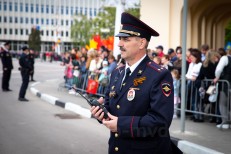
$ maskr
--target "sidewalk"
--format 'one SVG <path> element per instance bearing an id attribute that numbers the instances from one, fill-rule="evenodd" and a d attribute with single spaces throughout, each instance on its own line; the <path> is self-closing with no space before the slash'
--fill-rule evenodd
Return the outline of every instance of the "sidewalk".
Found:
<path id="1" fill-rule="evenodd" d="M 215 124 L 207 122 L 201 123 L 196 123 L 186 119 L 185 130 L 187 130 L 183 133 L 181 133 L 180 128 L 180 119 L 173 119 L 170 129 L 170 133 L 177 145 L 184 153 L 191 154 L 217 154 L 224 153 L 228 154 L 231 153 L 231 129 L 225 130 L 221 130 L 217 129 Z M 34 83 L 30 88 L 31 92 L 39 97 L 45 101 L 53 105 L 57 105 L 66 109 L 74 112 L 88 118 L 91 118 L 90 107 L 84 99 L 77 95 L 70 95 L 67 90 L 63 88 L 59 88 L 59 84 L 63 82 L 57 79 L 53 80 L 49 80 L 45 82 L 39 83 L 41 82 Z"/>

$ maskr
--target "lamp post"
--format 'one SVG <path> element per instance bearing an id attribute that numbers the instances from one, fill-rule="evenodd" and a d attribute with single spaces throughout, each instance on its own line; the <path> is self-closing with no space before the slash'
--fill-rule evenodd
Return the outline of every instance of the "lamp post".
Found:
<path id="1" fill-rule="evenodd" d="M 116 6 L 116 14 L 115 27 L 115 31 L 114 35 L 117 35 L 119 33 L 120 27 L 121 15 L 123 11 L 124 13 L 125 7 L 125 0 L 118 0 L 118 2 Z M 117 56 L 118 55 L 120 54 L 119 46 L 118 48 L 119 39 L 117 38 L 118 39 L 114 39 L 114 50 L 113 54 L 116 58 Z"/>

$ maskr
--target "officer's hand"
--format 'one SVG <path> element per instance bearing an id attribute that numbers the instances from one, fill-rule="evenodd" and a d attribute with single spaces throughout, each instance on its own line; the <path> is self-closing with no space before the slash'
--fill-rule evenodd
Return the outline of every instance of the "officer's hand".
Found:
<path id="1" fill-rule="evenodd" d="M 100 121 L 102 121 L 104 114 L 102 111 L 102 109 L 101 109 L 97 106 L 92 106 L 90 110 L 93 116 Z M 104 100 L 103 97 L 100 97 L 97 101 L 101 104 L 103 104 Z"/>
<path id="2" fill-rule="evenodd" d="M 110 129 L 111 132 L 117 132 L 117 127 L 118 117 L 114 116 L 109 113 L 108 114 L 108 115 L 110 119 L 111 120 L 107 120 L 103 119 L 103 121 L 102 121 L 105 126 L 109 129 Z"/>
<path id="3" fill-rule="evenodd" d="M 4 70 L 7 70 L 7 68 L 4 68 Z"/>

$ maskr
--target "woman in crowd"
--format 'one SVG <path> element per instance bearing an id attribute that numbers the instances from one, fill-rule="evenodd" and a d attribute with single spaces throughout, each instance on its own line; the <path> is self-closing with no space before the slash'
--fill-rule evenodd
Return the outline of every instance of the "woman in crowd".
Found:
<path id="1" fill-rule="evenodd" d="M 199 97 L 198 92 L 195 86 L 195 82 L 198 76 L 202 65 L 201 58 L 201 52 L 197 49 L 191 49 L 190 55 L 189 57 L 191 61 L 189 68 L 186 75 L 188 91 L 188 94 L 192 94 L 189 96 L 191 96 L 191 104 L 190 104 L 192 112 L 193 111 L 199 111 L 199 107 L 198 109 L 199 104 L 198 99 Z M 196 122 L 203 122 L 203 121 L 199 115 L 194 113 L 194 116 L 191 118 Z M 190 97 L 186 97 L 189 98 L 190 98 Z"/>

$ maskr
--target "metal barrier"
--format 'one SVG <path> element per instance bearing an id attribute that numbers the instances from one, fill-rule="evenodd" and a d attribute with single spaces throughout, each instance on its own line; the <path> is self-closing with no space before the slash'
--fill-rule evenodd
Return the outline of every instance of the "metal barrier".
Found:
<path id="1" fill-rule="evenodd" d="M 185 95 L 186 97 L 185 108 L 185 112 L 192 113 L 193 113 L 193 118 L 199 119 L 203 119 L 205 115 L 206 116 L 218 117 L 222 118 L 222 121 L 230 121 L 231 114 L 230 111 L 231 97 L 230 99 L 231 94 L 231 90 L 230 83 L 226 80 L 220 80 L 216 83 L 218 83 L 217 89 L 218 87 L 217 94 L 217 99 L 215 99 L 215 101 L 211 100 L 212 96 L 210 98 L 210 95 L 206 93 L 206 92 L 211 84 L 212 84 L 213 80 L 209 79 L 204 79 L 206 80 L 197 81 L 191 82 L 193 81 L 187 81 L 186 85 L 186 91 Z M 177 111 L 181 110 L 180 108 L 176 108 Z M 216 97 L 216 96 L 213 92 L 213 96 Z"/>
<path id="2" fill-rule="evenodd" d="M 214 102 L 210 102 L 208 98 L 209 98 L 209 96 L 206 92 L 209 86 L 214 81 L 210 79 L 206 79 L 199 82 L 198 81 L 194 82 L 191 82 L 187 81 L 186 85 L 186 91 L 185 95 L 186 97 L 185 108 L 185 112 L 192 113 L 195 118 L 205 118 L 202 116 L 206 116 L 217 117 L 222 118 L 222 121 L 230 121 L 231 113 L 230 114 L 231 94 L 231 90 L 230 83 L 226 80 L 219 80 L 218 83 L 218 94 L 217 98 Z M 86 89 L 88 84 L 88 80 L 91 76 L 91 72 L 87 71 L 86 73 L 80 73 L 78 78 L 78 82 L 76 86 L 76 89 L 84 93 L 87 93 Z M 100 97 L 104 97 L 105 91 L 106 90 L 105 86 L 103 90 L 99 90 L 102 85 L 99 84 L 99 86 L 98 90 L 96 94 L 90 94 L 93 96 Z M 181 110 L 180 105 L 179 107 L 174 109 L 179 111 Z M 226 102 L 219 102 L 219 100 L 222 100 Z M 181 97 L 184 94 L 180 94 Z M 61 84 L 64 85 L 66 84 Z"/>
<path id="3" fill-rule="evenodd" d="M 88 84 L 88 79 L 91 78 L 92 74 L 90 71 L 88 71 L 85 73 L 80 72 L 80 73 L 77 80 L 78 80 L 77 84 L 75 84 L 75 88 L 80 91 L 84 93 L 87 93 L 86 89 Z M 97 93 L 93 94 L 90 94 L 97 97 L 101 97 L 102 96 L 103 98 L 106 91 L 106 87 L 105 85 L 101 85 L 100 82 L 98 88 Z M 66 84 L 67 80 L 66 82 L 65 78 L 64 76 L 64 80 L 63 82 L 59 84 L 59 86 L 58 91 L 60 88 L 61 90 L 64 85 L 64 88 L 70 88 L 71 86 L 72 85 L 68 85 Z"/>

